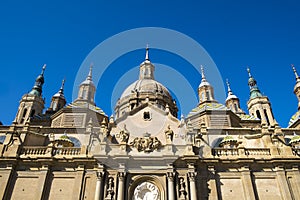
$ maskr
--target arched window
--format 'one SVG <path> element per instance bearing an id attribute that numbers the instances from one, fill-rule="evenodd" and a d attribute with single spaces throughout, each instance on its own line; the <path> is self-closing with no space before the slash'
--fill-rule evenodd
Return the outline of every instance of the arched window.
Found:
<path id="1" fill-rule="evenodd" d="M 267 124 L 270 124 L 269 118 L 267 112 L 266 108 L 265 110 L 264 108 L 264 113 L 266 118 Z"/>
<path id="2" fill-rule="evenodd" d="M 261 116 L 259 110 L 256 110 L 256 112 L 257 118 L 261 119 Z"/>
<path id="3" fill-rule="evenodd" d="M 33 117 L 35 114 L 35 110 L 33 109 L 30 114 L 30 117 Z"/>
<path id="4" fill-rule="evenodd" d="M 20 123 L 22 123 L 26 120 L 25 119 L 27 112 L 27 108 L 25 108 L 23 112 L 23 113 Z"/>
<path id="5" fill-rule="evenodd" d="M 236 103 L 235 102 L 234 106 L 236 113 L 238 111 L 238 107 Z"/>
<path id="6" fill-rule="evenodd" d="M 207 100 L 210 100 L 210 92 L 208 91 L 206 91 L 206 96 Z"/>

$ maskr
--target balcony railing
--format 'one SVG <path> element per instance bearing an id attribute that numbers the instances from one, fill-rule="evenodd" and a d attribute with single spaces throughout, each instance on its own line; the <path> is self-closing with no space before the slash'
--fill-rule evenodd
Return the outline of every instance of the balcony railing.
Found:
<path id="1" fill-rule="evenodd" d="M 225 148 L 217 147 L 212 149 L 212 155 L 215 156 L 219 157 L 222 156 L 270 156 L 271 154 L 270 149 L 268 148 Z"/>
<path id="2" fill-rule="evenodd" d="M 82 147 L 62 147 L 36 146 L 26 146 L 21 149 L 21 155 L 24 156 L 77 156 L 83 154 L 83 150 Z"/>
<path id="3" fill-rule="evenodd" d="M 218 148 L 220 147 L 212 149 L 212 152 L 213 156 L 235 156 L 239 155 L 238 149 L 236 148 Z"/>
<path id="4" fill-rule="evenodd" d="M 249 148 L 245 149 L 245 155 L 248 156 L 264 155 L 269 155 L 267 156 L 271 155 L 270 149 L 268 148 Z"/>

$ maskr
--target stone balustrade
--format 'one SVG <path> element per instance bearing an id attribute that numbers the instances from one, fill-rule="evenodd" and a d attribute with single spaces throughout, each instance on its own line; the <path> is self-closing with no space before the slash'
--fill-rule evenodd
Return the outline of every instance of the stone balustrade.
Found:
<path id="1" fill-rule="evenodd" d="M 248 157 L 251 156 L 259 156 L 263 155 L 266 156 L 270 156 L 271 154 L 271 152 L 269 148 L 225 148 L 217 147 L 212 149 L 212 155 L 217 157 L 224 156 L 243 156 L 243 155 Z"/>
<path id="2" fill-rule="evenodd" d="M 238 156 L 239 154 L 239 152 L 237 148 L 222 148 L 218 147 L 213 149 L 212 150 L 212 155 L 215 156 Z"/>
<path id="3" fill-rule="evenodd" d="M 81 147 L 61 147 L 43 146 L 24 146 L 26 147 L 22 147 L 20 155 L 23 156 L 38 156 L 36 157 L 45 156 L 74 156 L 83 155 L 84 153 L 83 148 Z"/>
<path id="4" fill-rule="evenodd" d="M 271 155 L 270 149 L 268 148 L 249 148 L 245 149 L 245 155 L 248 156 L 264 155 Z"/>

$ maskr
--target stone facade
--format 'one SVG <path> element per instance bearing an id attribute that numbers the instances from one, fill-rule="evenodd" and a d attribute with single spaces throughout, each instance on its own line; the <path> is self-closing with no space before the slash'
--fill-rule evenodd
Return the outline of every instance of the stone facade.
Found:
<path id="1" fill-rule="evenodd" d="M 289 127 L 283 128 L 278 125 L 273 115 L 269 99 L 261 94 L 255 80 L 249 72 L 250 98 L 248 102 L 249 116 L 241 109 L 238 97 L 234 95 L 228 82 L 228 96 L 224 105 L 215 100 L 213 88 L 206 79 L 202 66 L 202 79 L 198 89 L 199 95 L 199 104 L 185 117 L 177 118 L 177 107 L 168 90 L 161 84 L 154 80 L 154 66 L 150 61 L 147 48 L 146 59 L 140 66 L 140 79 L 124 91 L 115 108 L 116 116 L 108 117 L 94 102 L 95 87 L 92 78 L 92 67 L 87 77 L 79 87 L 78 98 L 67 106 L 63 91 L 63 84 L 58 93 L 53 96 L 50 108 L 43 112 L 42 86 L 44 82 L 44 69 L 37 79 L 32 91 L 22 97 L 16 118 L 10 126 L 0 125 L 0 196 L 4 199 L 59 199 L 152 200 L 158 200 L 237 199 L 300 199 L 300 122 L 298 110 L 292 118 Z M 296 78 L 295 95 L 300 91 L 300 80 L 294 67 Z"/>

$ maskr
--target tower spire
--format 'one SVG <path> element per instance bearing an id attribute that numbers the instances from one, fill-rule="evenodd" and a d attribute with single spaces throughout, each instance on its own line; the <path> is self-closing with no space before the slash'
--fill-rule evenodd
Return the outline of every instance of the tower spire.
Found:
<path id="1" fill-rule="evenodd" d="M 233 93 L 230 87 L 230 84 L 227 78 L 226 81 L 226 82 L 228 90 L 228 96 L 231 95 L 233 95 Z"/>
<path id="2" fill-rule="evenodd" d="M 147 43 L 146 48 L 146 52 L 145 59 L 146 61 L 150 61 L 149 56 L 149 45 Z"/>
<path id="3" fill-rule="evenodd" d="M 250 72 L 250 68 L 248 67 L 247 66 L 247 71 L 249 76 L 248 83 L 248 84 L 250 88 L 250 99 L 253 98 L 257 97 L 261 97 L 262 95 L 257 85 L 257 83 L 253 76 L 252 76 Z"/>
<path id="4" fill-rule="evenodd" d="M 150 62 L 149 55 L 149 45 L 147 44 L 146 48 L 145 57 L 145 61 L 143 61 L 140 65 L 140 72 L 139 79 L 154 79 L 154 69 L 155 71 L 154 65 Z"/>
<path id="5" fill-rule="evenodd" d="M 200 67 L 201 70 L 202 82 L 206 82 L 206 76 L 205 78 L 204 68 L 202 64 Z"/>
<path id="6" fill-rule="evenodd" d="M 35 83 L 32 89 L 29 93 L 29 95 L 41 96 L 42 92 L 42 87 L 44 83 L 44 73 L 46 68 L 46 64 L 44 64 L 42 68 L 42 70 L 39 76 L 36 78 Z"/>
<path id="7" fill-rule="evenodd" d="M 87 77 L 88 78 L 86 79 L 91 81 L 92 79 L 92 75 L 93 63 L 90 64 L 89 72 Z"/>
<path id="8" fill-rule="evenodd" d="M 298 74 L 294 65 L 295 64 L 291 64 L 293 71 L 295 75 L 297 83 L 298 82 L 300 82 L 300 78 Z"/>
<path id="9" fill-rule="evenodd" d="M 59 94 L 63 94 L 64 89 L 65 79 L 63 79 L 62 82 L 59 92 Z"/>
<path id="10" fill-rule="evenodd" d="M 247 70 L 249 78 L 252 78 L 251 71 L 250 73 L 250 69 L 251 68 L 247 67 Z"/>

